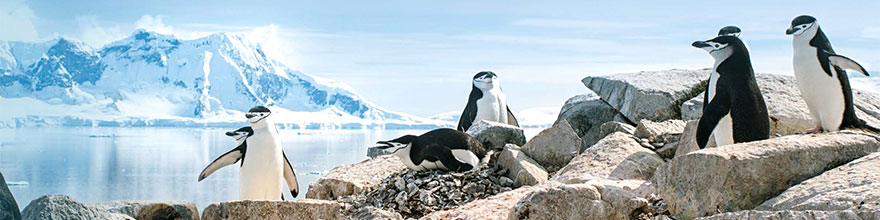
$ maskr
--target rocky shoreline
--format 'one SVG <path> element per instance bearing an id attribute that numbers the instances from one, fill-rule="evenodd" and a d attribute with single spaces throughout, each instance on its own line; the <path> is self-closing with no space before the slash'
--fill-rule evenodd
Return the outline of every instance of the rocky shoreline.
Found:
<path id="1" fill-rule="evenodd" d="M 64 196 L 45 196 L 30 203 L 21 214 L 22 219 L 134 219 L 503 219 L 870 219 L 880 219 L 880 136 L 860 131 L 846 131 L 809 135 L 796 134 L 810 127 L 810 117 L 792 76 L 758 73 L 757 80 L 770 112 L 772 139 L 697 150 L 694 135 L 702 105 L 701 100 L 709 70 L 669 70 L 588 77 L 582 83 L 593 92 L 572 97 L 564 105 L 555 124 L 526 142 L 522 129 L 499 124 L 480 122 L 467 132 L 490 147 L 485 150 L 493 155 L 479 171 L 459 173 L 437 171 L 417 172 L 408 170 L 394 157 L 373 150 L 369 159 L 355 164 L 339 166 L 311 185 L 304 200 L 278 202 L 232 201 L 213 204 L 203 210 L 200 217 L 192 202 L 115 202 L 92 204 L 80 204 Z M 854 90 L 854 97 L 857 114 L 873 126 L 880 125 L 880 95 Z M 18 212 L 8 212 L 8 197 L 0 186 L 1 219 L 16 219 Z"/>

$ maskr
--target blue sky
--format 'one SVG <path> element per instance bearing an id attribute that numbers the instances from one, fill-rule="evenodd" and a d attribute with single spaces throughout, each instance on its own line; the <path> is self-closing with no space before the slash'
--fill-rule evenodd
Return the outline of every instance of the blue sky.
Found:
<path id="1" fill-rule="evenodd" d="M 580 81 L 584 76 L 674 68 L 707 68 L 713 61 L 704 51 L 689 47 L 694 40 L 710 39 L 722 25 L 738 25 L 744 30 L 743 37 L 750 46 L 754 66 L 757 72 L 791 73 L 791 38 L 783 34 L 792 18 L 803 13 L 816 16 L 838 53 L 854 58 L 870 69 L 880 69 L 880 1 L 788 1 L 738 1 L 734 2 L 686 1 L 664 2 L 600 1 L 327 1 L 36 1 L 0 0 L 0 40 L 38 41 L 61 36 L 82 40 L 95 47 L 126 36 L 138 28 L 174 34 L 187 40 L 215 32 L 257 31 L 264 34 L 265 40 L 278 45 L 277 54 L 289 65 L 304 72 L 346 82 L 371 101 L 392 110 L 424 116 L 463 109 L 470 87 L 470 79 L 477 71 L 492 70 L 499 74 L 510 105 L 516 111 L 533 107 L 560 106 L 568 97 L 588 92 Z"/>

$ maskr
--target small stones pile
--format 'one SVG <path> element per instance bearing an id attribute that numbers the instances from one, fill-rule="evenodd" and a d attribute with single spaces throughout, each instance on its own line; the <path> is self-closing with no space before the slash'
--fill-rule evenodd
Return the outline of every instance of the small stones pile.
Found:
<path id="1" fill-rule="evenodd" d="M 666 219 L 670 219 L 669 217 L 671 214 L 662 198 L 660 198 L 655 195 L 651 195 L 648 199 L 649 205 L 639 211 L 637 215 L 632 217 L 639 220 L 647 220 Z"/>
<path id="2" fill-rule="evenodd" d="M 681 134 L 665 134 L 656 137 L 642 138 L 634 137 L 642 146 L 651 150 L 656 151 L 661 148 L 671 143 L 675 143 L 679 141 Z"/>
<path id="3" fill-rule="evenodd" d="M 495 165 L 491 166 L 483 165 L 479 171 L 451 172 L 437 170 L 417 172 L 409 170 L 395 174 L 384 180 L 375 190 L 365 191 L 361 194 L 339 198 L 340 201 L 349 204 L 346 208 L 346 212 L 353 212 L 366 206 L 371 206 L 396 212 L 407 218 L 418 218 L 434 211 L 451 209 L 475 200 L 485 198 L 503 192 L 513 190 L 513 180 L 505 176 L 507 170 Z"/>

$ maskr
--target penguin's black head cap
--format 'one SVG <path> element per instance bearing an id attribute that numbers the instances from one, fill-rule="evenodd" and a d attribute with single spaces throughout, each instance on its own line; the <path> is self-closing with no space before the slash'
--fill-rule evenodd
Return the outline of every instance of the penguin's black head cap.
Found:
<path id="1" fill-rule="evenodd" d="M 250 126 L 246 126 L 233 131 L 229 131 L 225 133 L 228 136 L 232 137 L 236 137 L 241 136 L 248 137 L 252 136 L 254 132 L 252 128 Z"/>
<path id="2" fill-rule="evenodd" d="M 736 51 L 748 53 L 747 52 L 743 42 L 737 37 L 729 35 L 719 36 L 709 40 L 703 41 L 696 41 L 692 43 L 692 46 L 698 48 L 703 49 L 712 54 L 718 51 L 733 49 L 735 53 Z"/>
<path id="3" fill-rule="evenodd" d="M 249 110 L 249 113 L 267 113 L 271 111 L 266 107 L 264 106 L 255 106 Z"/>
<path id="4" fill-rule="evenodd" d="M 388 153 L 392 154 L 405 147 L 414 141 L 418 138 L 418 136 L 412 135 L 406 135 L 393 140 L 385 141 L 378 141 L 376 147 Z"/>
<path id="5" fill-rule="evenodd" d="M 718 33 L 718 36 L 733 36 L 738 37 L 740 36 L 742 31 L 741 30 L 739 27 L 735 26 L 726 26 L 722 28 L 721 28 Z"/>
<path id="6" fill-rule="evenodd" d="M 473 79 L 477 79 L 481 78 L 486 77 L 486 76 L 490 78 L 493 77 L 497 77 L 497 76 L 494 72 L 488 71 L 481 71 L 474 75 Z"/>
<path id="7" fill-rule="evenodd" d="M 245 116 L 251 123 L 255 123 L 259 122 L 268 117 L 271 113 L 269 109 L 267 107 L 263 106 L 256 106 L 252 108 L 245 115 Z"/>
<path id="8" fill-rule="evenodd" d="M 805 30 L 810 28 L 814 25 L 817 20 L 813 17 L 809 15 L 802 15 L 797 17 L 792 20 L 790 28 L 786 30 L 786 35 L 799 35 L 805 31 Z"/>

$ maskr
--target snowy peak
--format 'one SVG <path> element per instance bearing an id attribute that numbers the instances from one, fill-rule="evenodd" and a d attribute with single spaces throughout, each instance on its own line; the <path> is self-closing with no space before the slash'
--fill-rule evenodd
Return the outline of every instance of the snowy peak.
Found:
<path id="1" fill-rule="evenodd" d="M 88 106 L 99 108 L 102 115 L 112 114 L 115 118 L 186 118 L 205 120 L 222 116 L 237 115 L 255 105 L 273 106 L 295 114 L 304 112 L 324 114 L 329 117 L 296 118 L 302 122 L 312 119 L 327 122 L 342 118 L 351 121 L 394 121 L 399 124 L 416 123 L 431 121 L 404 114 L 387 111 L 367 101 L 342 82 L 319 78 L 291 69 L 268 53 L 265 44 L 244 33 L 218 33 L 194 40 L 182 40 L 173 36 L 138 29 L 130 36 L 107 45 L 97 51 L 81 43 L 63 38 L 51 42 L 37 43 L 0 42 L 0 98 L 30 98 L 53 104 Z"/>

